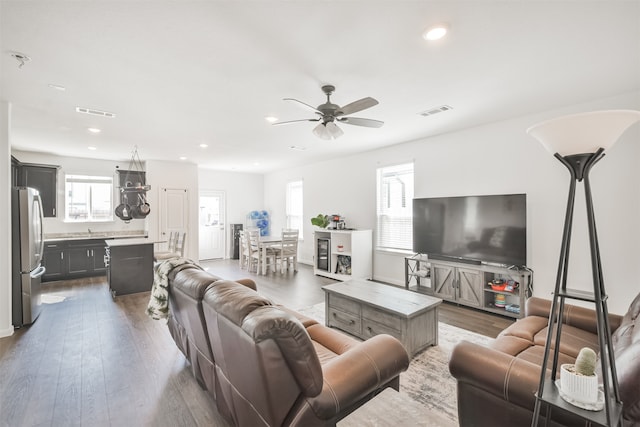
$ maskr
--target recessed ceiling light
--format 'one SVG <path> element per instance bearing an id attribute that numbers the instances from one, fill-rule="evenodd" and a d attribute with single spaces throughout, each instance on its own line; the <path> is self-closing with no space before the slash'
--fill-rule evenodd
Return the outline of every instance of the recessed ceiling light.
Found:
<path id="1" fill-rule="evenodd" d="M 444 23 L 439 23 L 428 28 L 423 34 L 423 38 L 429 41 L 433 41 L 438 40 L 444 37 L 447 33 L 449 29 L 449 25 Z"/>
<path id="2" fill-rule="evenodd" d="M 273 116 L 268 116 L 264 118 L 266 119 L 265 120 L 270 123 L 274 123 L 275 122 L 279 119 L 278 118 Z"/>
<path id="3" fill-rule="evenodd" d="M 202 143 L 198 145 L 200 146 L 199 147 L 203 148 L 207 148 L 208 146 L 208 144 Z"/>
<path id="4" fill-rule="evenodd" d="M 180 160 L 187 160 L 187 157 L 183 156 L 179 157 Z"/>
<path id="5" fill-rule="evenodd" d="M 93 151 L 97 150 L 97 147 L 91 146 L 90 146 L 86 148 L 88 148 L 88 149 Z"/>
<path id="6" fill-rule="evenodd" d="M 59 91 L 66 91 L 66 87 L 60 85 L 52 84 L 48 84 L 48 87 Z"/>
<path id="7" fill-rule="evenodd" d="M 254 162 L 253 164 L 254 166 L 258 166 L 261 164 L 258 162 Z"/>
<path id="8" fill-rule="evenodd" d="M 91 128 L 86 129 L 91 133 L 96 134 L 97 134 L 101 132 L 101 129 L 91 127 Z"/>

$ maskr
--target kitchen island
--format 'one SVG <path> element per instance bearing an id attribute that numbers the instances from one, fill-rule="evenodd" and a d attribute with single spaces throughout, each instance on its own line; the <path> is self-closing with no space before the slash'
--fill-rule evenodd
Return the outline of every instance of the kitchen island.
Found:
<path id="1" fill-rule="evenodd" d="M 107 278 L 111 294 L 114 298 L 117 296 L 150 291 L 153 283 L 153 249 L 154 241 L 147 238 L 134 238 L 128 239 L 105 240 L 106 246 Z"/>

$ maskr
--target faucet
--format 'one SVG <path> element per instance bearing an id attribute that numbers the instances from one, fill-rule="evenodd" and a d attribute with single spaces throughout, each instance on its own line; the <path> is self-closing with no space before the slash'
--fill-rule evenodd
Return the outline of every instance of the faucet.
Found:
<path id="1" fill-rule="evenodd" d="M 92 233 L 92 231 L 89 227 L 88 229 L 88 234 L 91 235 Z"/>

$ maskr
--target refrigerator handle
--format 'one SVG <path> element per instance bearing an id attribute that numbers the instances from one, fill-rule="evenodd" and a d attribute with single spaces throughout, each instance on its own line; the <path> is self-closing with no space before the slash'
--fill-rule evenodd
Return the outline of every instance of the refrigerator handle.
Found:
<path id="1" fill-rule="evenodd" d="M 42 200 L 39 194 L 36 194 L 33 198 L 37 200 L 39 220 L 38 222 L 39 226 L 40 242 L 39 255 L 40 253 L 40 261 L 42 261 L 44 252 L 44 246 L 43 215 Z"/>
<path id="2" fill-rule="evenodd" d="M 33 278 L 37 278 L 42 276 L 45 274 L 46 270 L 45 266 L 41 265 L 31 274 L 32 279 Z"/>

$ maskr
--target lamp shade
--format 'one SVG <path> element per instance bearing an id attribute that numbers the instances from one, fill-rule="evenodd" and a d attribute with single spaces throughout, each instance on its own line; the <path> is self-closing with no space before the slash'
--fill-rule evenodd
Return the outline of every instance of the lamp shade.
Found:
<path id="1" fill-rule="evenodd" d="M 640 119 L 640 111 L 630 110 L 605 110 L 569 115 L 560 117 L 539 123 L 527 129 L 527 133 L 539 140 L 547 150 L 553 154 L 557 153 L 562 156 L 578 154 L 595 153 L 600 147 L 607 151 L 616 142 L 625 130 Z"/>

